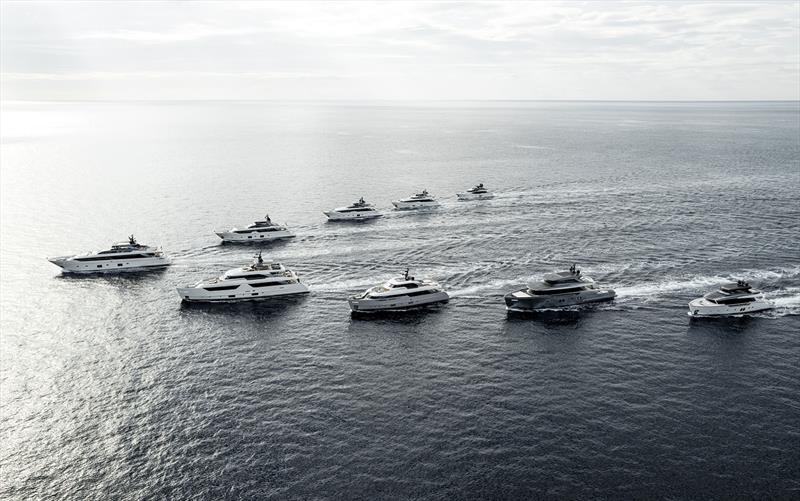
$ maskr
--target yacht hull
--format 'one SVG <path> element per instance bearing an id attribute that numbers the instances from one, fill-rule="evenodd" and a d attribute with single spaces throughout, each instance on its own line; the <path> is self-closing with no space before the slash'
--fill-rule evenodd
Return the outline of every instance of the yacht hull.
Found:
<path id="1" fill-rule="evenodd" d="M 266 233 L 256 231 L 244 233 L 238 233 L 230 231 L 214 231 L 222 240 L 225 243 L 240 243 L 265 242 L 296 237 L 293 233 L 287 230 L 282 231 L 274 231 Z"/>
<path id="2" fill-rule="evenodd" d="M 62 268 L 63 273 L 87 274 L 100 273 L 110 273 L 129 272 L 163 268 L 168 267 L 171 263 L 171 259 L 164 257 L 129 259 L 122 258 L 113 260 L 93 261 L 83 261 L 70 257 L 57 257 L 55 258 L 47 258 L 50 262 Z"/>
<path id="3" fill-rule="evenodd" d="M 439 202 L 417 202 L 397 201 L 393 201 L 392 204 L 399 210 L 406 210 L 421 209 L 434 208 L 439 207 Z"/>
<path id="4" fill-rule="evenodd" d="M 467 193 L 457 193 L 458 201 L 485 200 L 494 198 L 494 194 L 490 193 L 481 194 Z"/>
<path id="5" fill-rule="evenodd" d="M 450 298 L 448 294 L 442 291 L 421 296 L 398 296 L 392 297 L 364 299 L 360 298 L 352 298 L 348 299 L 349 304 L 352 312 L 356 313 L 405 310 L 424 307 L 424 306 L 447 302 Z"/>
<path id="6" fill-rule="evenodd" d="M 382 214 L 371 211 L 342 213 L 334 211 L 323 212 L 330 221 L 354 221 L 374 219 L 382 217 Z"/>
<path id="7" fill-rule="evenodd" d="M 699 298 L 689 302 L 689 308 L 688 315 L 692 317 L 731 316 L 742 315 L 772 309 L 773 305 L 768 301 L 761 299 L 748 303 L 727 305 L 714 303 L 703 298 Z"/>
<path id="8" fill-rule="evenodd" d="M 178 288 L 177 291 L 184 302 L 229 302 L 263 300 L 277 297 L 304 294 L 308 293 L 309 289 L 306 285 L 299 283 L 294 284 L 274 285 L 259 288 L 253 287 L 247 284 L 242 284 L 237 288 L 232 290 L 212 291 L 207 290 L 201 287 L 192 287 Z"/>
<path id="9" fill-rule="evenodd" d="M 608 289 L 591 289 L 561 294 L 539 295 L 532 295 L 527 293 L 527 289 L 523 289 L 508 294 L 504 297 L 506 305 L 508 311 L 524 312 L 542 310 L 554 309 L 590 303 L 613 300 L 616 294 L 614 290 Z"/>

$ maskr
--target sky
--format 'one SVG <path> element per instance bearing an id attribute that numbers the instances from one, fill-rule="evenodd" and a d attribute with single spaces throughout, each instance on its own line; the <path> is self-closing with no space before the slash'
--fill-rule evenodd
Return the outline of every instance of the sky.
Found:
<path id="1" fill-rule="evenodd" d="M 285 2 L 102 2 L 16 2 L 3 0 L 0 4 L 0 98 L 4 100 L 138 100 L 183 99 L 362 100 L 561 99 L 598 100 L 800 100 L 800 1 L 652 2 Z"/>

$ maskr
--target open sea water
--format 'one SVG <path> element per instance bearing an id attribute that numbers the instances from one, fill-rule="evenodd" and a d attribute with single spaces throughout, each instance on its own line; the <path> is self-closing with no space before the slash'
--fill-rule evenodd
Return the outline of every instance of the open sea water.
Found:
<path id="1" fill-rule="evenodd" d="M 733 499 L 800 498 L 800 106 L 797 102 L 711 103 L 494 102 L 357 104 L 241 102 L 4 103 L 2 110 L 1 188 L 0 499 L 58 499 Z M 174 289 L 249 262 L 257 250 L 297 271 L 313 291 L 305 297 L 270 302 L 184 307 Z M 548 272 L 574 264 L 619 295 L 612 303 L 520 318 L 507 316 L 501 296 Z M 351 319 L 346 298 L 406 269 L 441 282 L 454 296 L 449 304 L 424 312 Z M 44 258 L 102 248 L 133 233 L 143 243 L 162 245 L 175 264 L 161 273 L 68 278 Z M 748 279 L 776 303 L 776 310 L 741 318 L 690 320 L 686 303 L 729 280 Z M 250 223 L 268 213 L 297 232 L 297 239 L 262 247 L 223 245 L 212 231 Z M 351 203 L 361 196 L 385 210 L 385 218 L 361 224 L 328 223 L 321 211 Z M 442 199 L 441 209 L 425 212 L 393 212 L 390 202 L 424 188 Z M 481 182 L 498 195 L 491 201 L 457 202 L 454 194 Z"/>

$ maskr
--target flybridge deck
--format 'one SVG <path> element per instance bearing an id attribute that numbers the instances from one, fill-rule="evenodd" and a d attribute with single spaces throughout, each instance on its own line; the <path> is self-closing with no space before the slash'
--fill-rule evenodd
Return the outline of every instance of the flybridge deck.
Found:
<path id="1" fill-rule="evenodd" d="M 548 273 L 544 275 L 544 281 L 548 284 L 558 284 L 568 282 L 583 282 L 580 272 L 576 273 L 569 271 L 562 272 Z"/>
<path id="2" fill-rule="evenodd" d="M 145 245 L 139 244 L 133 235 L 130 235 L 127 242 L 120 242 L 113 244 L 110 250 L 106 250 L 97 252 L 96 254 L 106 254 L 118 252 L 127 252 L 135 250 L 149 249 L 149 247 Z"/>
<path id="3" fill-rule="evenodd" d="M 748 292 L 751 290 L 750 284 L 746 282 L 740 281 L 736 283 L 731 283 L 725 284 L 720 287 L 720 291 L 727 293 Z"/>
<path id="4" fill-rule="evenodd" d="M 264 232 L 268 232 L 287 231 L 285 227 L 275 224 L 262 225 L 253 224 L 244 229 L 238 230 L 240 229 L 233 230 L 233 233 L 244 234 L 256 232 L 260 233 Z"/>
<path id="5" fill-rule="evenodd" d="M 271 273 L 277 273 L 286 269 L 281 263 L 274 262 L 270 260 L 264 260 L 260 251 L 255 257 L 254 260 L 250 265 L 231 270 L 225 273 L 226 276 L 233 273 L 240 272 L 247 273 L 257 271 L 267 271 Z"/>
<path id="6" fill-rule="evenodd" d="M 232 272 L 235 271 L 249 272 L 258 271 L 267 271 L 271 273 L 276 273 L 281 271 L 285 269 L 281 263 L 267 262 L 257 263 L 237 269 L 231 270 Z"/>
<path id="7" fill-rule="evenodd" d="M 342 208 L 336 209 L 338 211 L 367 210 L 374 210 L 374 206 L 368 203 L 361 199 L 361 200 L 350 205 Z"/>
<path id="8" fill-rule="evenodd" d="M 336 212 L 346 212 L 367 211 L 374 211 L 376 210 L 373 206 L 369 205 L 361 205 L 359 206 L 352 206 L 340 208 L 335 209 Z"/>
<path id="9" fill-rule="evenodd" d="M 399 277 L 391 279 L 387 282 L 381 285 L 373 287 L 366 292 L 367 295 L 374 295 L 378 296 L 391 295 L 407 295 L 412 291 L 416 289 L 430 287 L 438 287 L 437 283 L 427 279 L 417 280 L 413 277 Z"/>
<path id="10" fill-rule="evenodd" d="M 364 211 L 375 211 L 373 204 L 367 203 L 363 197 L 357 201 L 345 207 L 340 207 L 333 210 L 333 212 L 341 212 Z"/>
<path id="11" fill-rule="evenodd" d="M 761 295 L 761 291 L 753 289 L 748 282 L 740 281 L 733 283 L 723 284 L 718 291 L 711 292 L 702 297 L 705 299 L 720 304 L 734 304 L 740 302 L 749 302 Z"/>
<path id="12" fill-rule="evenodd" d="M 534 283 L 529 286 L 529 292 L 536 294 L 555 294 L 561 292 L 572 292 L 592 287 L 594 282 L 591 278 L 581 275 L 581 271 L 577 269 L 573 266 L 567 271 L 548 273 L 544 275 L 543 282 L 538 283 Z"/>
<path id="13" fill-rule="evenodd" d="M 257 221 L 247 226 L 246 230 L 236 230 L 238 231 L 242 231 L 260 229 L 258 230 L 265 229 L 274 231 L 284 229 L 281 225 L 267 221 Z"/>
<path id="14" fill-rule="evenodd" d="M 420 193 L 416 193 L 411 197 L 400 201 L 409 201 L 426 202 L 430 202 L 434 201 L 433 199 L 427 191 L 428 190 L 424 190 Z"/>
<path id="15" fill-rule="evenodd" d="M 136 243 L 132 244 L 126 243 L 118 243 L 112 245 L 111 249 L 97 252 L 97 254 L 106 254 L 118 252 L 123 252 L 135 250 L 139 250 L 148 248 L 148 246 Z"/>
<path id="16" fill-rule="evenodd" d="M 292 273 L 279 263 L 267 263 L 259 265 L 253 265 L 234 269 L 226 271 L 223 275 L 219 277 L 202 280 L 195 285 L 206 285 L 215 284 L 223 281 L 243 279 L 248 281 L 253 280 L 258 280 L 270 278 L 278 278 L 284 276 L 291 277 Z"/>
<path id="17" fill-rule="evenodd" d="M 278 224 L 274 223 L 270 220 L 259 220 L 261 221 L 256 221 L 252 224 L 248 226 L 251 227 L 264 227 L 275 226 L 279 226 Z"/>

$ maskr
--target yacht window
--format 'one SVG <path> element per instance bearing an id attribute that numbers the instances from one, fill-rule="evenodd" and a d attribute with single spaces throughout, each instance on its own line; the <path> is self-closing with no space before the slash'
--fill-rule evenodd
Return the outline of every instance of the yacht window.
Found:
<path id="1" fill-rule="evenodd" d="M 756 298 L 750 297 L 734 297 L 732 298 L 721 298 L 716 301 L 719 304 L 741 304 L 745 303 L 754 302 Z"/>
<path id="2" fill-rule="evenodd" d="M 285 285 L 289 283 L 294 283 L 292 282 L 294 281 L 291 280 L 287 281 L 277 281 L 261 283 L 256 283 L 248 284 L 252 287 L 265 287 L 272 286 Z"/>
<path id="3" fill-rule="evenodd" d="M 205 290 L 210 291 L 216 291 L 231 290 L 235 289 L 239 287 L 239 285 L 232 285 L 230 286 L 220 286 L 208 287 L 204 287 Z"/>
<path id="4" fill-rule="evenodd" d="M 150 256 L 139 254 L 131 254 L 127 255 L 100 256 L 82 257 L 76 258 L 77 261 L 88 261 L 86 262 L 97 261 L 120 260 L 127 259 L 136 259 L 150 257 Z"/>
<path id="5" fill-rule="evenodd" d="M 577 292 L 584 290 L 583 286 L 576 287 L 553 289 L 528 290 L 531 293 L 537 295 L 551 295 L 568 293 Z"/>
<path id="6" fill-rule="evenodd" d="M 404 288 L 411 289 L 418 288 L 418 285 L 415 283 L 404 283 L 406 284 L 401 284 L 393 285 L 393 288 Z"/>

